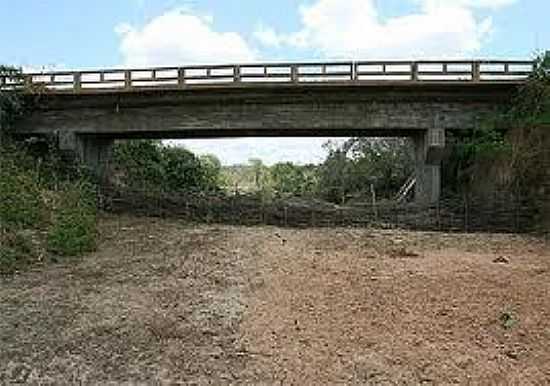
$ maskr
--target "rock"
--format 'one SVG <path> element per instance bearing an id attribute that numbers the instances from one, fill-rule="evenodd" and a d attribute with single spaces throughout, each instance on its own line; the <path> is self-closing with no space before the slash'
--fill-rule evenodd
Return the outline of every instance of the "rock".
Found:
<path id="1" fill-rule="evenodd" d="M 505 350 L 505 355 L 509 358 L 517 361 L 519 354 L 516 350 L 507 350 L 506 352 Z"/>
<path id="2" fill-rule="evenodd" d="M 492 263 L 507 264 L 510 262 L 509 259 L 503 256 L 500 256 L 492 261 L 494 262 Z"/>
<path id="3" fill-rule="evenodd" d="M 391 252 L 391 256 L 394 258 L 417 258 L 421 255 L 413 251 L 407 249 L 406 247 L 402 247 L 402 248 L 395 249 Z"/>

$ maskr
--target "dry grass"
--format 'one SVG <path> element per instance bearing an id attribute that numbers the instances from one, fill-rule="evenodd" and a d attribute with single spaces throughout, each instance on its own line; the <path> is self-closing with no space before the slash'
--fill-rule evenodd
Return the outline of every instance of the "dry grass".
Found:
<path id="1" fill-rule="evenodd" d="M 191 226 L 177 221 L 124 217 L 102 219 L 103 236 L 99 251 L 80 260 L 36 269 L 10 278 L 0 277 L 0 384 L 23 380 L 41 384 L 181 382 L 195 384 L 288 383 L 321 384 L 333 383 L 364 384 L 483 382 L 512 382 L 540 384 L 550 382 L 550 251 L 542 240 L 510 235 L 458 235 L 349 229 L 344 228 L 297 230 L 263 227 Z"/>

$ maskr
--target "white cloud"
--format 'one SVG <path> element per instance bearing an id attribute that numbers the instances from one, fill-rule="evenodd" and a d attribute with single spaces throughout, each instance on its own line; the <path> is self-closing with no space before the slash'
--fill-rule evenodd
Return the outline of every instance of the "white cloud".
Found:
<path id="1" fill-rule="evenodd" d="M 291 47 L 315 50 L 321 56 L 332 58 L 401 58 L 455 56 L 463 56 L 475 54 L 489 38 L 493 28 L 491 17 L 478 18 L 473 9 L 486 8 L 496 8 L 511 4 L 514 0 L 416 0 L 421 6 L 421 10 L 415 13 L 382 20 L 374 0 L 318 0 L 312 4 L 300 6 L 302 28 L 298 31 L 289 33 L 277 33 L 269 27 L 263 27 L 255 32 L 255 36 L 264 46 L 285 45 Z"/>
<path id="2" fill-rule="evenodd" d="M 255 38 L 262 44 L 267 46 L 280 47 L 282 43 L 281 37 L 277 34 L 273 28 L 260 24 L 254 33 Z"/>
<path id="3" fill-rule="evenodd" d="M 176 9 L 168 12 L 153 19 L 140 29 L 128 24 L 121 24 L 115 29 L 121 38 L 120 49 L 124 59 L 124 64 L 128 66 L 164 66 L 197 63 L 209 64 L 214 63 L 248 62 L 254 60 L 256 56 L 253 50 L 239 34 L 234 32 L 219 32 L 214 29 L 212 18 L 207 16 L 199 16 L 182 9 Z"/>

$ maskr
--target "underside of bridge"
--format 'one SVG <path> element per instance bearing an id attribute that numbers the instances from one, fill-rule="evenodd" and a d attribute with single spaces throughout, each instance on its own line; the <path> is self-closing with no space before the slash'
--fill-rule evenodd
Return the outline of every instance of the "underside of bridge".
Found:
<path id="1" fill-rule="evenodd" d="M 17 126 L 17 133 L 23 136 L 47 135 L 57 138 L 60 149 L 73 152 L 87 165 L 99 175 L 104 174 L 103 165 L 107 165 L 114 140 L 147 138 L 166 139 L 261 137 L 339 137 L 358 136 L 383 137 L 412 136 L 416 150 L 416 201 L 423 203 L 437 202 L 440 195 L 440 164 L 447 131 L 473 128 L 483 115 L 490 114 L 507 100 L 516 85 L 509 83 L 470 84 L 428 83 L 410 85 L 389 84 L 374 86 L 340 85 L 313 85 L 260 87 L 222 88 L 205 87 L 188 90 L 146 90 L 126 92 L 98 92 L 86 94 L 59 93 L 43 96 L 38 108 Z"/>

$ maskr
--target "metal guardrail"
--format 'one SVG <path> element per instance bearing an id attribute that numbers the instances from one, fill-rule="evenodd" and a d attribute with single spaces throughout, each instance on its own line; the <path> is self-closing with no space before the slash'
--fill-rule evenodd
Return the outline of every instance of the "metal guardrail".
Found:
<path id="1" fill-rule="evenodd" d="M 115 69 L 69 72 L 30 73 L 18 77 L 0 76 L 0 90 L 23 89 L 78 93 L 105 91 L 127 91 L 131 90 L 185 88 L 207 86 L 226 86 L 258 84 L 357 83 L 405 82 L 493 82 L 520 81 L 525 79 L 534 71 L 534 61 L 472 61 L 458 60 L 456 61 L 375 61 L 308 63 L 285 63 L 168 67 L 133 69 Z"/>

